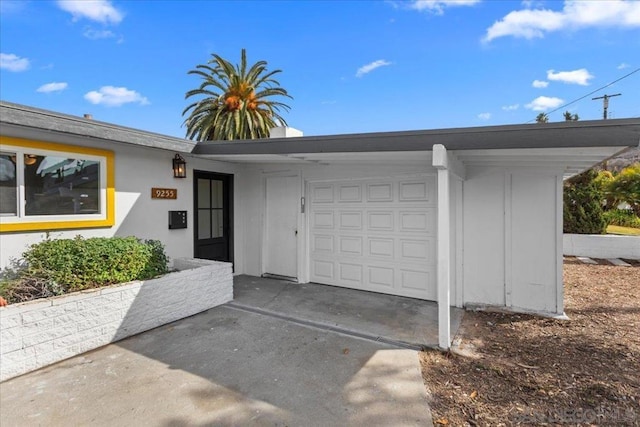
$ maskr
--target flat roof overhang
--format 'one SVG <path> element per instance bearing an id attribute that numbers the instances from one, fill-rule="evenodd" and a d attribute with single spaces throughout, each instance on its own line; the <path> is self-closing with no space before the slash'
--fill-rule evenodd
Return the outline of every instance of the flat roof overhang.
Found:
<path id="1" fill-rule="evenodd" d="M 215 160 L 239 163 L 306 163 L 327 164 L 348 163 L 387 164 L 391 163 L 414 164 L 431 164 L 433 146 L 440 143 L 466 166 L 526 167 L 563 169 L 565 176 L 576 174 L 626 150 L 640 145 L 640 118 L 575 122 L 569 122 L 413 131 L 265 139 L 248 141 L 221 142 L 217 141 L 199 142 L 194 149 L 193 154 Z"/>
<path id="2" fill-rule="evenodd" d="M 550 148 L 607 147 L 637 147 L 640 142 L 640 118 L 591 121 L 462 128 L 430 130 L 298 137 L 227 142 L 213 141 L 200 142 L 194 147 L 193 154 L 224 156 L 231 155 L 278 155 L 326 153 L 431 151 L 435 144 L 442 144 L 449 150 L 539 149 Z"/>
<path id="3" fill-rule="evenodd" d="M 236 163 L 310 163 L 321 164 L 354 163 L 382 164 L 397 163 L 431 164 L 433 146 L 440 143 L 466 166 L 561 167 L 568 176 L 579 172 L 640 143 L 640 118 L 461 128 L 280 138 L 245 141 L 207 141 L 196 144 L 191 141 L 16 104 L 0 100 L 0 134 L 5 136 L 81 145 L 91 140 L 101 143 L 120 143 L 173 151 L 207 159 Z"/>

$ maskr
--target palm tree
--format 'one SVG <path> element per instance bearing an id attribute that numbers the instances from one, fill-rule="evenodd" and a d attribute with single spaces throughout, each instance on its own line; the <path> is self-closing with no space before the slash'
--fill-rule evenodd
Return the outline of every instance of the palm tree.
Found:
<path id="1" fill-rule="evenodd" d="M 206 64 L 197 65 L 195 69 L 187 73 L 200 76 L 203 80 L 199 87 L 186 93 L 185 99 L 204 94 L 203 98 L 191 104 L 183 111 L 182 115 L 189 114 L 185 121 L 187 138 L 200 141 L 207 140 L 228 140 L 264 138 L 269 136 L 269 129 L 278 126 L 286 126 L 286 121 L 279 114 L 281 110 L 290 110 L 289 106 L 284 103 L 270 100 L 274 96 L 282 96 L 292 98 L 272 77 L 282 70 L 267 71 L 266 61 L 259 61 L 247 68 L 246 50 L 242 48 L 240 65 L 234 65 L 216 54 L 212 54 L 212 59 Z"/>
<path id="2" fill-rule="evenodd" d="M 536 119 L 536 123 L 548 123 L 548 115 L 545 113 L 541 113 L 537 115 Z"/>
<path id="3" fill-rule="evenodd" d="M 578 121 L 579 119 L 579 118 L 578 114 L 571 114 L 568 110 L 563 113 L 563 114 L 565 121 Z"/>

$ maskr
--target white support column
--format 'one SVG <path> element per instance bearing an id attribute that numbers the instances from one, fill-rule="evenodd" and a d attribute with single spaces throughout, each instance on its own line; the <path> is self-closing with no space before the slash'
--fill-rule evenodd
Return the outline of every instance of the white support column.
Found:
<path id="1" fill-rule="evenodd" d="M 443 349 L 449 349 L 451 341 L 450 326 L 450 208 L 450 192 L 449 183 L 450 179 L 448 167 L 448 158 L 446 148 L 440 144 L 433 145 L 433 165 L 437 170 L 437 274 L 438 331 L 439 331 L 439 347 Z"/>

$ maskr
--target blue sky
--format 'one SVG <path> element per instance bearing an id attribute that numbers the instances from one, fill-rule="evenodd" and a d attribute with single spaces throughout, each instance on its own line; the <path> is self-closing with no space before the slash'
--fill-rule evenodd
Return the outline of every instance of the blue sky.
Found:
<path id="1" fill-rule="evenodd" d="M 185 136 L 183 109 L 191 102 L 184 99 L 185 92 L 200 85 L 199 79 L 186 73 L 216 54 L 237 63 L 241 48 L 246 48 L 249 62 L 267 60 L 270 69 L 282 69 L 277 79 L 295 99 L 287 101 L 292 110 L 284 115 L 289 125 L 309 135 L 425 129 L 526 123 L 539 113 L 552 111 L 632 72 L 628 77 L 550 115 L 550 121 L 561 121 L 565 109 L 579 115 L 582 120 L 602 118 L 602 102 L 590 98 L 607 94 L 623 93 L 610 101 L 610 118 L 640 117 L 640 70 L 640 36 L 640 1 L 499 1 L 495 0 L 343 1 L 105 1 L 22 1 L 0 0 L 0 99 L 78 116 L 89 113 L 98 120 L 179 137 Z"/>

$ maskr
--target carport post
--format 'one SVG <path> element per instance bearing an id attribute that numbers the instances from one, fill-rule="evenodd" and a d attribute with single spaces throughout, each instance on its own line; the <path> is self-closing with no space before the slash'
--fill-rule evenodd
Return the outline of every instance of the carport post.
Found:
<path id="1" fill-rule="evenodd" d="M 444 145 L 438 144 L 433 145 L 433 153 L 432 164 L 437 170 L 437 293 L 438 315 L 439 347 L 443 349 L 449 349 L 451 341 L 450 332 L 450 218 L 450 197 L 448 161 L 447 151 Z"/>

